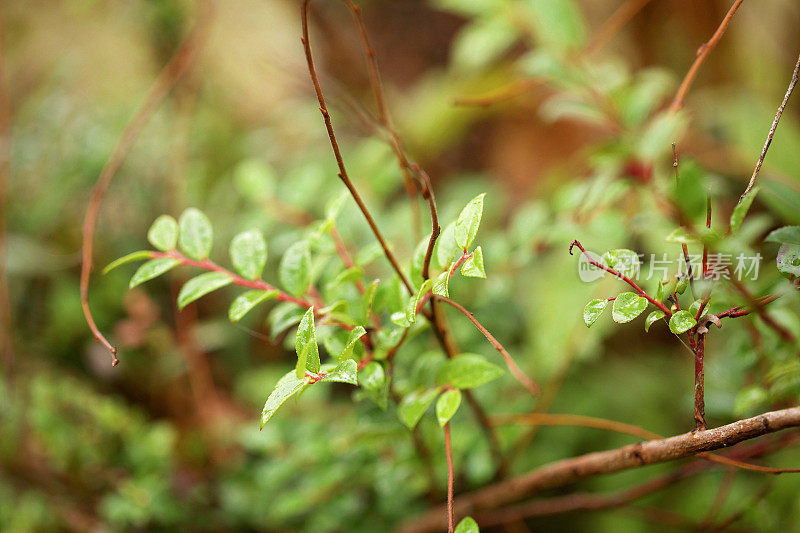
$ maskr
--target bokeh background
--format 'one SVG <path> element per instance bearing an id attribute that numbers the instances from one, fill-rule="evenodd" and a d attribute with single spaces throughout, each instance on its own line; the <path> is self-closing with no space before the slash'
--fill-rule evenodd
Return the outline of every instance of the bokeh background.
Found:
<path id="1" fill-rule="evenodd" d="M 285 406 L 265 430 L 258 432 L 258 412 L 276 380 L 294 364 L 290 338 L 271 339 L 266 308 L 234 326 L 225 317 L 232 293 L 220 291 L 177 313 L 173 297 L 191 272 L 180 270 L 128 292 L 129 267 L 91 277 L 90 301 L 100 327 L 120 349 L 120 365 L 112 369 L 108 353 L 93 340 L 79 308 L 81 225 L 92 187 L 121 133 L 164 64 L 200 16 L 197 4 L 182 0 L 15 0 L 0 3 L 4 87 L 10 115 L 10 161 L 5 213 L 10 320 L 0 380 L 0 531 L 155 530 L 387 531 L 440 500 L 446 474 L 441 438 L 432 416 L 420 426 L 432 450 L 439 493 L 431 495 L 424 467 L 392 410 L 385 413 L 344 386 L 312 391 Z M 548 386 L 538 410 L 604 416 L 670 435 L 691 429 L 692 369 L 690 355 L 662 326 L 645 335 L 640 325 L 615 326 L 607 317 L 590 330 L 581 323 L 584 302 L 614 289 L 612 279 L 593 286 L 581 283 L 566 246 L 576 237 L 595 250 L 626 247 L 659 253 L 676 222 L 655 208 L 658 187 L 672 172 L 671 142 L 678 139 L 683 169 L 712 189 L 719 213 L 728 213 L 746 184 L 800 49 L 800 6 L 792 0 L 746 1 L 700 73 L 676 122 L 661 115 L 696 54 L 730 8 L 729 1 L 651 0 L 621 29 L 608 33 L 607 21 L 622 0 L 364 0 L 361 5 L 383 75 L 387 103 L 410 154 L 431 174 L 445 223 L 475 194 L 488 192 L 481 238 L 489 279 L 457 282 L 451 289 L 510 350 L 523 368 Z M 299 1 L 228 0 L 214 2 L 206 39 L 193 69 L 157 110 L 115 178 L 100 213 L 93 260 L 100 267 L 130 251 L 146 248 L 146 229 L 161 212 L 177 216 L 187 205 L 204 209 L 215 226 L 215 257 L 226 262 L 226 243 L 240 230 L 256 226 L 268 234 L 272 279 L 279 256 L 342 190 L 306 69 L 300 38 Z M 361 49 L 348 11 L 337 1 L 317 0 L 312 11 L 312 43 L 349 170 L 405 263 L 427 227 L 418 232 L 391 152 L 366 116 L 374 109 Z M 799 479 L 790 475 L 774 477 L 718 470 L 645 499 L 640 508 L 537 519 L 527 524 L 534 531 L 685 531 L 702 525 L 722 483 L 731 491 L 715 512 L 721 516 L 744 510 L 735 527 L 772 532 L 800 522 Z M 712 424 L 797 402 L 800 373 L 796 358 L 760 321 L 747 319 L 710 338 L 707 413 Z M 770 151 L 746 247 L 776 225 L 800 223 L 800 104 L 791 102 Z M 581 428 L 502 427 L 503 443 L 520 448 L 515 473 L 552 460 L 632 442 L 628 437 Z M 467 413 L 453 421 L 458 492 L 486 484 L 492 475 L 488 448 Z M 339 222 L 340 231 L 376 278 L 388 273 L 358 212 L 350 205 Z M 494 415 L 530 411 L 531 403 L 510 379 L 477 392 Z M 670 469 L 653 467 L 584 482 L 585 490 L 612 490 Z M 435 346 L 418 343 L 397 354 L 410 373 L 425 374 Z M 449 319 L 463 348 L 495 357 L 496 353 L 456 314 Z M 776 317 L 800 338 L 797 297 L 776 304 Z M 767 248 L 758 293 L 775 286 L 774 248 Z M 769 459 L 772 466 L 797 466 L 800 454 L 789 448 Z M 704 204 L 705 189 L 679 193 L 687 203 Z M 653 507 L 673 514 L 655 517 Z"/>

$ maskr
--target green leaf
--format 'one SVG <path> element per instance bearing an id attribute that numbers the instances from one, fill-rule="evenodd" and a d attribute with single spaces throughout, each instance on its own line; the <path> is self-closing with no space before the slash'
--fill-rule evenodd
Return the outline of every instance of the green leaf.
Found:
<path id="1" fill-rule="evenodd" d="M 363 367 L 358 374 L 358 381 L 360 386 L 364 389 L 371 392 L 377 392 L 383 389 L 385 381 L 385 373 L 382 365 L 376 361 L 372 361 Z"/>
<path id="2" fill-rule="evenodd" d="M 465 517 L 459 522 L 454 531 L 454 533 L 479 533 L 479 529 L 478 525 L 474 519 L 470 517 Z"/>
<path id="3" fill-rule="evenodd" d="M 757 186 L 744 196 L 734 209 L 730 219 L 730 230 L 731 234 L 735 234 L 739 229 L 753 202 L 761 187 Z"/>
<path id="4" fill-rule="evenodd" d="M 432 286 L 432 290 L 434 294 L 445 297 L 449 298 L 449 289 L 450 269 L 448 268 L 437 277 Z"/>
<path id="5" fill-rule="evenodd" d="M 440 385 L 450 385 L 457 388 L 464 389 L 477 387 L 498 378 L 504 374 L 503 369 L 487 361 L 481 355 L 465 353 L 447 361 L 439 370 L 436 376 L 436 383 Z"/>
<path id="6" fill-rule="evenodd" d="M 436 414 L 440 427 L 443 427 L 454 415 L 457 411 L 461 402 L 461 391 L 458 389 L 449 389 L 442 393 L 436 402 Z"/>
<path id="7" fill-rule="evenodd" d="M 358 381 L 357 376 L 358 370 L 356 361 L 352 359 L 344 359 L 338 363 L 334 370 L 326 374 L 320 381 L 323 382 L 330 382 L 347 383 L 358 387 Z"/>
<path id="8" fill-rule="evenodd" d="M 308 241 L 298 241 L 289 247 L 284 254 L 281 260 L 279 268 L 279 278 L 282 285 L 290 294 L 299 297 L 305 295 L 311 282 L 311 259 L 309 249 Z"/>
<path id="9" fill-rule="evenodd" d="M 247 279 L 254 280 L 259 279 L 267 261 L 267 244 L 263 235 L 259 230 L 253 229 L 238 234 L 232 240 L 230 246 L 230 256 L 233 265 L 240 275 Z"/>
<path id="10" fill-rule="evenodd" d="M 428 389 L 413 392 L 404 397 L 398 407 L 398 415 L 400 419 L 409 429 L 413 429 L 417 424 L 422 416 L 439 393 L 439 389 Z"/>
<path id="11" fill-rule="evenodd" d="M 468 249 L 474 240 L 480 224 L 483 210 L 484 199 L 485 193 L 482 193 L 469 202 L 460 213 L 454 229 L 454 237 L 457 247 L 464 251 Z"/>
<path id="12" fill-rule="evenodd" d="M 676 334 L 681 334 L 687 331 L 696 325 L 697 323 L 693 315 L 689 311 L 681 310 L 673 314 L 669 322 L 669 327 L 672 332 Z"/>
<path id="13" fill-rule="evenodd" d="M 653 323 L 665 317 L 665 313 L 661 310 L 657 310 L 652 312 L 646 317 L 645 324 L 645 331 L 648 332 Z"/>
<path id="14" fill-rule="evenodd" d="M 179 220 L 179 246 L 184 253 L 191 258 L 198 260 L 206 259 L 210 253 L 213 240 L 213 232 L 211 224 L 208 218 L 202 212 L 195 208 L 189 208 L 184 211 Z"/>
<path id="15" fill-rule="evenodd" d="M 365 328 L 359 325 L 349 332 L 349 335 L 343 351 L 341 353 L 337 358 L 342 359 L 350 358 L 352 356 L 354 347 L 361 337 L 366 334 Z"/>
<path id="16" fill-rule="evenodd" d="M 168 251 L 174 249 L 177 243 L 179 230 L 178 225 L 174 218 L 168 215 L 160 215 L 149 228 L 147 236 L 149 242 L 157 249 L 163 251 Z"/>
<path id="17" fill-rule="evenodd" d="M 614 301 L 612 309 L 612 317 L 615 322 L 620 323 L 627 323 L 639 316 L 647 307 L 648 301 L 644 298 L 632 292 L 627 292 L 619 294 Z"/>
<path id="18" fill-rule="evenodd" d="M 117 259 L 111 263 L 103 269 L 102 274 L 106 274 L 112 270 L 124 264 L 135 261 L 152 258 L 153 252 L 148 250 L 139 251 L 130 253 L 122 257 Z"/>
<path id="19" fill-rule="evenodd" d="M 141 265 L 134 274 L 131 279 L 129 284 L 129 288 L 133 288 L 168 271 L 181 263 L 178 259 L 170 258 L 158 258 L 152 259 Z"/>
<path id="20" fill-rule="evenodd" d="M 279 294 L 279 290 L 250 290 L 237 297 L 232 303 L 229 309 L 229 318 L 231 322 L 237 322 L 242 318 L 253 308 L 260 303 L 274 298 Z"/>
<path id="21" fill-rule="evenodd" d="M 583 317 L 585 324 L 589 327 L 601 316 L 608 303 L 608 299 L 593 299 L 587 303 L 584 309 Z"/>
<path id="22" fill-rule="evenodd" d="M 671 232 L 665 239 L 665 241 L 670 243 L 685 244 L 689 244 L 696 243 L 699 241 L 698 237 L 694 235 L 689 233 L 684 227 L 679 227 Z"/>
<path id="23" fill-rule="evenodd" d="M 474 251 L 472 256 L 467 259 L 463 264 L 461 270 L 462 275 L 470 277 L 486 278 L 482 251 L 479 245 Z"/>
<path id="24" fill-rule="evenodd" d="M 379 284 L 379 280 L 375 279 L 370 284 L 366 286 L 364 296 L 363 294 L 362 299 L 364 310 L 364 320 L 366 321 L 369 317 L 373 310 L 375 299 L 375 295 Z"/>
<path id="25" fill-rule="evenodd" d="M 436 251 L 437 259 L 440 268 L 445 268 L 450 265 L 460 251 L 455 240 L 455 229 L 456 223 L 454 222 L 445 227 L 437 241 L 437 247 Z"/>
<path id="26" fill-rule="evenodd" d="M 188 304 L 213 291 L 232 283 L 233 279 L 229 275 L 219 272 L 206 272 L 195 277 L 186 282 L 180 291 L 177 300 L 177 306 L 180 311 Z"/>
<path id="27" fill-rule="evenodd" d="M 688 310 L 693 316 L 697 316 L 697 314 L 699 311 L 702 304 L 702 300 L 700 299 L 696 299 L 690 306 Z"/>
<path id="28" fill-rule="evenodd" d="M 390 318 L 391 322 L 403 328 L 408 328 L 411 324 L 407 318 L 406 312 L 401 311 L 390 314 Z"/>
<path id="29" fill-rule="evenodd" d="M 789 275 L 800 276 L 800 245 L 794 244 L 786 243 L 781 245 L 776 257 L 777 268 L 781 273 Z"/>
<path id="30" fill-rule="evenodd" d="M 314 322 L 314 309 L 312 306 L 304 313 L 297 330 L 295 341 L 295 349 L 298 356 L 298 362 L 296 368 L 296 374 L 299 379 L 305 375 L 306 370 L 314 373 L 318 373 L 320 368 L 320 361 Z"/>
<path id="31" fill-rule="evenodd" d="M 431 290 L 433 282 L 431 279 L 426 279 L 422 284 L 416 294 L 410 298 L 405 311 L 405 317 L 409 324 L 415 323 L 416 318 L 417 306 L 424 295 Z"/>
<path id="32" fill-rule="evenodd" d="M 684 293 L 688 287 L 690 282 L 690 278 L 687 274 L 683 274 L 677 281 L 675 288 L 675 293 L 679 294 L 679 295 Z"/>
<path id="33" fill-rule="evenodd" d="M 349 191 L 343 191 L 341 194 L 333 198 L 326 204 L 325 211 L 326 220 L 332 227 L 336 219 L 339 215 L 345 203 L 350 197 Z"/>
<path id="34" fill-rule="evenodd" d="M 294 303 L 290 302 L 285 302 L 276 306 L 270 313 L 268 318 L 268 322 L 270 326 L 270 336 L 273 341 L 280 334 L 290 327 L 299 323 L 306 310 L 299 307 Z"/>
<path id="35" fill-rule="evenodd" d="M 800 226 L 784 226 L 773 231 L 766 237 L 765 242 L 786 243 L 800 245 Z"/>
<path id="36" fill-rule="evenodd" d="M 280 379 L 269 396 L 262 411 L 261 420 L 261 429 L 268 422 L 280 406 L 284 403 L 291 397 L 298 393 L 307 385 L 306 380 L 297 378 L 294 371 L 290 371 Z"/>
<path id="37" fill-rule="evenodd" d="M 627 249 L 615 249 L 609 251 L 604 254 L 603 258 L 609 267 L 626 276 L 631 277 L 635 276 L 639 269 L 639 258 L 637 253 Z"/>
<path id="38" fill-rule="evenodd" d="M 656 297 L 655 299 L 659 302 L 663 302 L 663 301 L 665 297 L 665 286 L 664 282 L 660 280 L 657 284 L 656 293 Z"/>
<path id="39" fill-rule="evenodd" d="M 344 270 L 337 275 L 335 279 L 327 284 L 327 290 L 333 290 L 345 283 L 354 283 L 362 278 L 363 272 L 361 268 L 357 267 L 352 267 Z"/>

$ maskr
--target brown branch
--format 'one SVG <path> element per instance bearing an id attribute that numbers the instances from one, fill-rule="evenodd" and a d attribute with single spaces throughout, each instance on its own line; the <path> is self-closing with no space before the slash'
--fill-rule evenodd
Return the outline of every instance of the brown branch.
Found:
<path id="1" fill-rule="evenodd" d="M 689 340 L 692 351 L 694 355 L 695 366 L 694 375 L 695 386 L 694 407 L 695 430 L 706 430 L 707 428 L 705 417 L 704 388 L 704 368 L 705 346 L 705 335 L 697 333 L 690 333 Z"/>
<path id="2" fill-rule="evenodd" d="M 209 0 L 201 4 L 201 11 L 198 21 L 172 57 L 162 70 L 147 94 L 144 101 L 127 126 L 102 170 L 93 190 L 85 215 L 82 232 L 83 236 L 80 288 L 81 304 L 85 318 L 95 338 L 111 352 L 113 365 L 118 364 L 116 350 L 99 330 L 91 313 L 88 301 L 88 290 L 92 265 L 93 243 L 97 220 L 103 198 L 113 178 L 125 160 L 127 155 L 141 131 L 169 92 L 188 71 L 195 61 L 199 51 L 206 38 L 212 12 L 211 2 Z"/>
<path id="3" fill-rule="evenodd" d="M 516 364 L 511 356 L 505 349 L 485 327 L 481 325 L 471 312 L 458 303 L 448 298 L 436 295 L 434 298 L 438 301 L 441 301 L 448 304 L 456 309 L 466 316 L 486 338 L 505 360 L 506 364 L 513 375 L 533 396 L 539 396 L 541 391 L 537 383 L 526 375 Z"/>
<path id="4" fill-rule="evenodd" d="M 447 468 L 447 509 L 448 533 L 453 533 L 455 525 L 454 522 L 454 472 L 452 454 L 451 439 L 450 422 L 448 421 L 444 427 L 444 434 Z"/>
<path id="5" fill-rule="evenodd" d="M 325 101 L 314 63 L 310 45 L 308 25 L 308 7 L 311 0 L 304 0 L 302 6 L 302 30 L 303 36 L 301 40 L 303 44 L 309 72 L 314 88 L 332 149 L 339 171 L 338 176 L 347 188 L 354 199 L 383 250 L 384 254 L 410 294 L 413 294 L 414 290 L 389 247 L 357 190 L 350 179 L 346 169 Z"/>
<path id="6" fill-rule="evenodd" d="M 788 428 L 800 426 L 800 406 L 768 413 L 709 430 L 692 432 L 667 438 L 634 444 L 607 451 L 591 453 L 554 462 L 517 477 L 493 485 L 457 498 L 455 502 L 456 513 L 461 517 L 482 510 L 496 508 L 523 498 L 535 492 L 571 484 L 586 478 L 679 459 L 696 455 L 700 452 L 705 452 L 731 446 L 740 442 Z M 399 528 L 404 532 L 418 532 L 437 531 L 443 528 L 442 509 L 435 509 Z"/>
<path id="7" fill-rule="evenodd" d="M 736 0 L 709 41 L 701 46 L 698 51 L 697 56 L 682 82 L 676 94 L 670 107 L 670 112 L 674 113 L 680 110 L 683 106 L 684 100 L 701 66 L 711 51 L 720 40 L 727 28 L 732 18 L 740 6 L 743 0 Z"/>
<path id="8" fill-rule="evenodd" d="M 741 196 L 739 202 L 748 194 L 753 187 L 773 138 L 777 127 L 784 110 L 793 91 L 798 82 L 800 70 L 800 55 L 793 71 L 789 86 L 781 103 L 778 108 L 777 112 L 769 131 L 763 148 L 747 187 Z"/>

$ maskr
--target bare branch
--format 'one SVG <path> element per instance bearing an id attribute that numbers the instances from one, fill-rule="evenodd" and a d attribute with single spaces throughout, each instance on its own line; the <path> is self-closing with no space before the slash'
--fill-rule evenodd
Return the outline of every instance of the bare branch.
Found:
<path id="1" fill-rule="evenodd" d="M 571 484 L 586 478 L 679 459 L 696 455 L 700 453 L 732 446 L 737 443 L 788 428 L 800 426 L 800 406 L 768 413 L 709 430 L 691 432 L 663 439 L 652 440 L 602 452 L 596 452 L 554 462 L 517 477 L 493 485 L 457 498 L 455 502 L 456 515 L 463 516 L 487 509 L 497 508 L 543 490 Z M 443 509 L 437 508 L 400 528 L 400 532 L 429 532 L 443 529 Z"/>

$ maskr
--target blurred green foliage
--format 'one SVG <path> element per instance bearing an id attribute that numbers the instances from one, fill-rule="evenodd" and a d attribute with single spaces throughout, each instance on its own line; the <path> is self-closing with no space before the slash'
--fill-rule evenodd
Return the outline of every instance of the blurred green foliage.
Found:
<path id="1" fill-rule="evenodd" d="M 274 384 L 295 366 L 294 327 L 302 317 L 296 306 L 266 302 L 232 325 L 225 313 L 238 292 L 225 287 L 177 313 L 174 304 L 181 286 L 196 272 L 178 268 L 127 293 L 131 265 L 100 275 L 101 268 L 126 253 L 146 248 L 147 227 L 163 212 L 177 217 L 190 205 L 204 211 L 215 229 L 211 259 L 227 264 L 227 244 L 243 230 L 259 229 L 270 253 L 263 278 L 278 283 L 280 258 L 297 242 L 315 236 L 343 191 L 307 79 L 294 1 L 217 3 L 212 36 L 193 75 L 169 97 L 139 138 L 106 197 L 97 234 L 90 300 L 100 328 L 120 347 L 121 365 L 111 370 L 109 357 L 92 339 L 81 315 L 78 292 L 80 228 L 90 189 L 147 87 L 191 25 L 197 10 L 188 1 L 73 1 L 30 8 L 2 5 L 13 114 L 8 264 L 14 320 L 15 366 L 0 379 L 0 530 L 231 530 L 386 531 L 443 500 L 446 473 L 442 434 L 432 406 L 419 414 L 418 437 L 433 454 L 420 457 L 395 405 L 387 401 L 375 365 L 360 373 L 361 388 L 332 383 L 308 388 L 297 401 L 289 400 L 260 433 L 257 416 Z M 432 172 L 443 228 L 478 194 L 486 192 L 479 238 L 488 279 L 451 278 L 448 292 L 477 316 L 528 374 L 558 391 L 550 411 L 608 417 L 666 435 L 691 429 L 692 356 L 660 321 L 645 334 L 643 317 L 621 326 L 602 315 L 589 330 L 581 318 L 586 301 L 614 296 L 625 286 L 614 279 L 582 284 L 567 245 L 576 238 L 598 253 L 621 248 L 676 258 L 681 246 L 664 240 L 685 220 L 704 225 L 706 196 L 712 195 L 715 228 L 724 228 L 748 177 L 788 77 L 786 56 L 744 8 L 713 58 L 732 73 L 722 81 L 700 77 L 683 113 L 671 115 L 665 109 L 696 42 L 682 32 L 671 36 L 654 62 L 631 54 L 630 38 L 588 57 L 582 51 L 610 11 L 569 0 L 432 0 L 413 5 L 412 25 L 421 12 L 457 28 L 434 43 L 450 49 L 447 65 L 426 64 L 422 75 L 386 75 L 389 105 L 410 153 Z M 707 417 L 716 424 L 798 402 L 800 386 L 798 351 L 756 316 L 728 322 L 707 338 Z M 367 84 L 341 85 L 324 78 L 349 172 L 406 271 L 415 273 L 415 254 L 427 231 L 426 204 L 418 202 L 422 228 L 418 234 L 393 153 L 358 110 L 371 107 Z M 800 223 L 797 147 L 799 114 L 789 107 L 767 158 L 751 213 L 719 251 L 763 254 L 760 276 L 747 286 L 756 296 L 787 288 L 775 265 L 779 243 L 763 242 L 770 229 Z M 800 520 L 796 477 L 768 479 L 746 472 L 737 475 L 719 516 L 737 512 L 768 482 L 772 491 L 744 511 L 741 525 L 764 530 L 789 529 Z M 387 317 L 404 296 L 353 201 L 344 195 L 335 225 L 367 282 L 378 278 L 374 309 Z M 633 442 L 629 437 L 582 428 L 542 428 L 517 457 L 511 472 L 520 473 L 550 461 Z M 451 419 L 458 492 L 490 484 L 495 469 L 487 441 L 463 406 Z M 402 396 L 433 387 L 446 358 L 417 322 L 396 358 L 393 382 Z M 723 474 L 714 470 L 642 500 L 699 522 L 712 504 Z M 610 511 L 536 519 L 536 529 L 605 532 L 667 530 L 631 514 Z M 348 65 L 344 72 L 360 72 L 362 64 L 346 51 L 355 38 L 339 6 L 319 1 L 317 49 Z M 507 373 L 473 392 L 491 415 L 529 412 L 536 404 Z M 324 295 L 343 271 L 331 239 L 313 238 L 311 271 Z M 461 349 L 504 367 L 502 359 L 463 316 L 446 309 L 447 320 Z M 454 98 L 495 92 L 522 80 L 539 88 L 491 106 L 457 106 Z M 647 480 L 666 465 L 586 481 L 587 491 L 613 490 Z M 770 305 L 772 318 L 800 339 L 797 291 Z M 496 160 L 510 145 L 514 163 L 533 150 L 542 163 L 522 170 L 526 184 L 506 180 Z M 527 134 L 539 128 L 548 134 L 560 125 L 578 140 L 540 150 Z M 496 429 L 505 450 L 525 441 L 530 428 L 504 424 Z M 711 301 L 714 312 L 745 303 L 737 292 L 722 284 Z M 373 0 L 363 7 L 378 28 L 390 3 Z M 328 328 L 319 328 L 320 349 L 331 354 L 341 341 Z M 389 48 L 377 29 L 372 35 L 391 65 L 405 49 Z M 770 466 L 798 466 L 790 449 L 769 458 Z M 671 142 L 679 140 L 681 178 L 675 185 Z M 530 118 L 520 142 L 502 126 L 518 122 Z M 765 50 L 757 65 L 738 56 L 742 48 Z M 778 2 L 795 19 L 773 22 L 779 29 L 797 19 L 797 6 Z M 344 298 L 359 299 L 352 283 L 343 283 Z M 384 346 L 393 346 L 398 330 L 387 328 Z M 655 293 L 655 276 L 643 288 Z"/>

